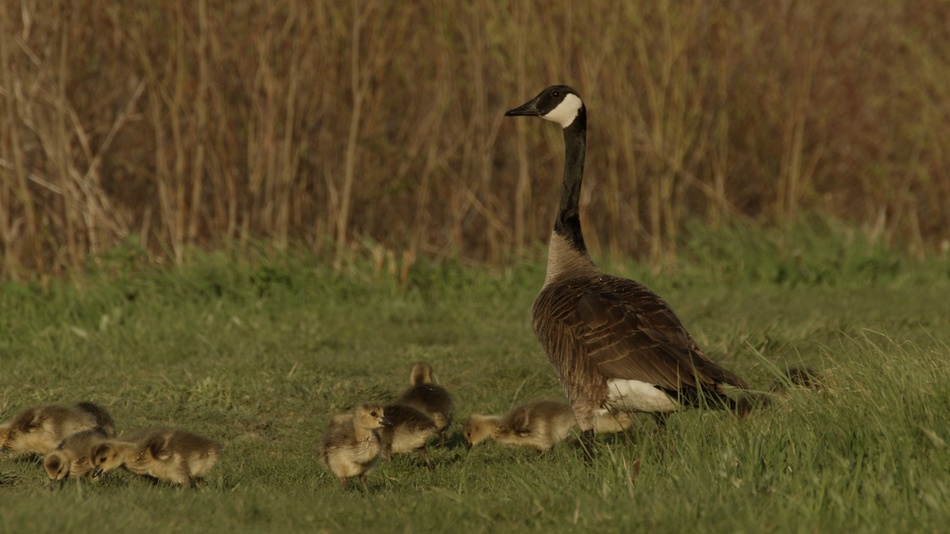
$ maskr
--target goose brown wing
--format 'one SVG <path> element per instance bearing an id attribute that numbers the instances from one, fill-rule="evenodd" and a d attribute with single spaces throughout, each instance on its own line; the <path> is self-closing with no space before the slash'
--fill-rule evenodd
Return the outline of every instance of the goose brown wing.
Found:
<path id="1" fill-rule="evenodd" d="M 643 286 L 632 283 L 627 287 L 619 287 L 620 291 L 607 291 L 588 293 L 578 299 L 574 314 L 566 319 L 575 335 L 576 342 L 589 356 L 590 361 L 605 377 L 637 380 L 653 384 L 668 390 L 676 390 L 685 387 L 713 388 L 721 382 L 741 387 L 747 387 L 740 378 L 716 365 L 706 357 L 665 302 Z"/>
<path id="2" fill-rule="evenodd" d="M 586 294 L 577 301 L 576 312 L 567 319 L 577 344 L 587 353 L 590 362 L 600 373 L 609 378 L 630 379 L 651 383 L 668 390 L 676 390 L 683 386 L 696 386 L 694 371 L 689 364 L 688 340 L 677 330 L 669 328 L 661 310 L 652 305 L 650 309 L 631 305 L 619 295 L 605 292 Z"/>

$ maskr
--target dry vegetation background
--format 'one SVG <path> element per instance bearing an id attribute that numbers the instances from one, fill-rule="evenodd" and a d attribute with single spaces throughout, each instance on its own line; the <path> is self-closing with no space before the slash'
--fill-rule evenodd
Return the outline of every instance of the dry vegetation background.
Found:
<path id="1" fill-rule="evenodd" d="M 191 249 L 260 238 L 280 246 L 301 241 L 327 257 L 382 249 L 406 265 L 421 256 L 500 262 L 547 238 L 559 189 L 561 149 L 558 129 L 524 120 L 504 120 L 502 114 L 553 82 L 578 87 L 588 104 L 591 121 L 584 209 L 592 249 L 657 261 L 674 255 L 686 223 L 697 219 L 716 226 L 737 218 L 775 226 L 816 211 L 864 228 L 871 237 L 920 253 L 950 237 L 950 6 L 943 0 L 738 1 L 508 1 L 151 0 L 0 1 L 0 276 L 17 279 L 67 273 L 116 248 L 148 251 L 148 261 L 183 262 Z"/>

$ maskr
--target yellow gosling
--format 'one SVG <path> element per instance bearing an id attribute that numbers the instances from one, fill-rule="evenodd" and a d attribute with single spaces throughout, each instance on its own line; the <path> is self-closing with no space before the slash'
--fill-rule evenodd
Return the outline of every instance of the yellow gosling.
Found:
<path id="1" fill-rule="evenodd" d="M 434 465 L 427 454 L 426 445 L 430 439 L 436 435 L 438 431 L 437 425 L 429 416 L 410 406 L 398 404 L 385 406 L 385 415 L 390 424 L 381 428 L 380 435 L 384 456 L 391 460 L 392 454 L 404 454 L 417 453 L 422 456 L 428 469 L 434 470 Z"/>
<path id="2" fill-rule="evenodd" d="M 176 429 L 156 428 L 146 431 L 126 440 L 110 440 L 101 444 L 95 451 L 93 477 L 99 477 L 104 473 L 120 466 L 133 473 L 180 485 L 198 485 L 221 457 L 222 445 L 216 441 L 187 431 Z"/>
<path id="3" fill-rule="evenodd" d="M 502 444 L 544 451 L 549 450 L 569 436 L 577 423 L 572 407 L 569 403 L 551 400 L 534 400 L 516 407 L 503 416 L 472 414 L 463 427 L 463 436 L 469 448 L 489 438 Z M 599 414 L 594 421 L 594 430 L 599 433 L 613 433 L 627 430 L 634 420 L 634 415 L 624 412 Z"/>
<path id="4" fill-rule="evenodd" d="M 320 446 L 320 458 L 327 469 L 339 479 L 341 489 L 345 489 L 347 480 L 351 478 L 358 477 L 364 491 L 368 491 L 367 477 L 377 464 L 381 451 L 381 444 L 377 430 L 387 423 L 383 406 L 376 404 L 365 404 L 356 408 L 351 417 L 336 416 L 331 421 Z"/>
<path id="5" fill-rule="evenodd" d="M 66 437 L 57 448 L 48 454 L 44 460 L 44 467 L 51 482 L 62 481 L 69 477 L 80 478 L 91 474 L 94 468 L 93 457 L 98 446 L 108 439 L 108 434 L 97 428 L 76 433 Z"/>
<path id="6" fill-rule="evenodd" d="M 98 429 L 110 436 L 115 435 L 115 425 L 107 410 L 101 406 L 90 402 L 81 402 L 74 404 L 49 404 L 32 407 L 23 411 L 4 424 L 0 426 L 0 449 L 8 450 L 14 453 L 33 453 L 45 456 L 54 450 L 67 436 L 90 429 Z"/>
<path id="7" fill-rule="evenodd" d="M 420 362 L 413 365 L 410 376 L 410 387 L 394 403 L 412 407 L 426 415 L 435 422 L 440 438 L 440 444 L 444 446 L 446 432 L 451 423 L 453 410 L 453 399 L 445 388 L 433 382 L 433 369 L 428 363 Z"/>

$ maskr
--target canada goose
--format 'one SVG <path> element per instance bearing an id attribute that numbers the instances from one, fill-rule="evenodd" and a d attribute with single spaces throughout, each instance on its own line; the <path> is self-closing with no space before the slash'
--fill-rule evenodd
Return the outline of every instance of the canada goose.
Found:
<path id="1" fill-rule="evenodd" d="M 341 489 L 345 489 L 347 479 L 358 476 L 364 491 L 368 491 L 367 477 L 378 461 L 381 451 L 381 445 L 377 430 L 388 423 L 383 406 L 376 404 L 363 404 L 354 411 L 352 417 L 337 416 L 332 419 L 320 446 L 320 456 L 323 463 L 339 480 Z"/>
<path id="2" fill-rule="evenodd" d="M 216 441 L 181 429 L 154 428 L 127 439 L 105 441 L 95 449 L 93 461 L 94 465 L 93 476 L 98 478 L 102 474 L 120 466 L 135 474 L 148 476 L 180 485 L 188 484 L 197 485 L 216 463 L 221 455 L 222 445 Z"/>
<path id="3" fill-rule="evenodd" d="M 86 430 L 97 428 L 110 436 L 115 434 L 114 421 L 105 408 L 91 402 L 81 402 L 74 404 L 49 404 L 32 407 L 21 412 L 4 425 L 0 425 L 0 449 L 5 449 L 17 453 L 34 453 L 45 456 L 57 447 L 67 436 Z"/>
<path id="4" fill-rule="evenodd" d="M 547 88 L 528 102 L 507 112 L 505 116 L 536 116 L 559 124 L 563 130 L 565 150 L 563 186 L 559 208 L 550 241 L 546 277 L 532 308 L 533 329 L 571 403 L 585 441 L 592 440 L 595 418 L 606 410 L 616 410 L 663 413 L 704 403 L 734 407 L 734 403 L 724 394 L 725 386 L 748 388 L 744 380 L 712 362 L 692 338 L 667 303 L 640 283 L 604 273 L 591 260 L 582 235 L 578 205 L 585 159 L 587 118 L 585 105 L 576 91 L 564 84 Z"/>
<path id="5" fill-rule="evenodd" d="M 438 431 L 437 425 L 429 416 L 410 406 L 398 404 L 392 404 L 384 407 L 386 420 L 390 423 L 382 427 L 379 433 L 384 457 L 390 460 L 393 454 L 406 454 L 416 452 L 422 456 L 428 469 L 434 470 L 434 465 L 426 452 L 426 444 Z"/>
<path id="6" fill-rule="evenodd" d="M 97 447 L 110 437 L 100 429 L 94 428 L 73 434 L 64 438 L 57 448 L 50 452 L 44 459 L 44 466 L 51 482 L 61 481 L 68 477 L 79 478 L 89 474 L 94 470 L 93 459 Z"/>
<path id="7" fill-rule="evenodd" d="M 540 451 L 549 450 L 570 435 L 572 429 L 577 423 L 572 407 L 569 403 L 551 400 L 534 400 L 515 407 L 503 416 L 472 414 L 463 427 L 463 435 L 468 449 L 490 437 L 498 443 L 534 449 Z M 594 431 L 598 433 L 614 433 L 626 430 L 633 423 L 633 417 L 626 412 L 597 414 L 594 421 Z"/>
<path id="8" fill-rule="evenodd" d="M 421 362 L 415 364 L 412 368 L 410 378 L 410 387 L 394 403 L 412 407 L 429 417 L 435 422 L 440 438 L 440 445 L 444 445 L 446 431 L 451 422 L 453 406 L 452 397 L 444 387 L 433 383 L 433 371 L 429 364 Z"/>

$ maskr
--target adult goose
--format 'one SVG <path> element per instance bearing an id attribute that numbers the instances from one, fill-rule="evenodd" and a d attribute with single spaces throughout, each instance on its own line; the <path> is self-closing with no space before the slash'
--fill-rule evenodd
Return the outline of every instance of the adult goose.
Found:
<path id="1" fill-rule="evenodd" d="M 748 387 L 744 380 L 711 361 L 693 339 L 665 301 L 638 282 L 610 275 L 599 269 L 590 258 L 582 234 L 578 205 L 585 161 L 587 114 L 583 101 L 573 87 L 556 85 L 547 88 L 528 102 L 507 112 L 505 116 L 536 116 L 559 124 L 563 129 L 565 149 L 563 188 L 549 248 L 546 278 L 532 309 L 533 330 L 554 368 L 571 404 L 585 442 L 592 441 L 596 417 L 608 410 L 667 413 L 685 406 L 705 405 L 735 408 L 735 403 L 725 395 L 725 386 Z"/>

